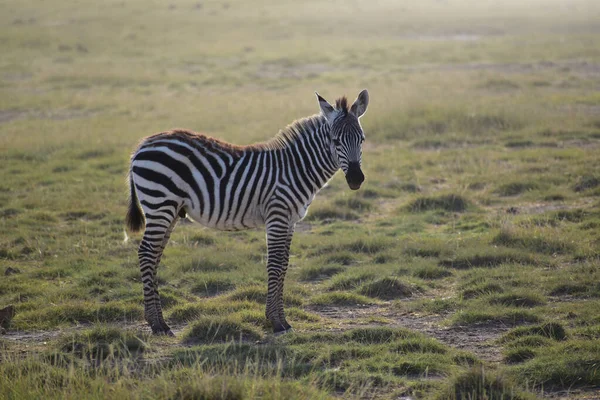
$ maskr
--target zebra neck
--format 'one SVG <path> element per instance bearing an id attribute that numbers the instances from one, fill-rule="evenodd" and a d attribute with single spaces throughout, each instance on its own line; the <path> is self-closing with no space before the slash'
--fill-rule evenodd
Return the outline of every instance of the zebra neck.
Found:
<path id="1" fill-rule="evenodd" d="M 336 155 L 332 154 L 331 147 L 331 140 L 329 134 L 329 127 L 324 118 L 311 118 L 309 126 L 303 126 L 304 130 L 303 134 L 297 135 L 279 151 L 284 160 L 284 168 L 287 175 L 292 176 L 297 176 L 303 180 L 305 184 L 315 192 L 322 188 L 333 176 L 339 168 L 339 163 Z"/>

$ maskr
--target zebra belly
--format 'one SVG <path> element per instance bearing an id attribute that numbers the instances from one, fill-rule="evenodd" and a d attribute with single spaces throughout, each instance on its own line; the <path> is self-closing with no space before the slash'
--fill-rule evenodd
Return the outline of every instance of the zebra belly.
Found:
<path id="1" fill-rule="evenodd" d="M 230 210 L 226 208 L 221 211 L 220 215 L 215 215 L 211 216 L 204 210 L 185 209 L 189 218 L 198 223 L 204 226 L 215 229 L 229 231 L 235 231 L 259 227 L 264 225 L 264 221 L 258 207 L 252 207 L 242 216 L 242 211 L 235 212 L 238 210 Z"/>

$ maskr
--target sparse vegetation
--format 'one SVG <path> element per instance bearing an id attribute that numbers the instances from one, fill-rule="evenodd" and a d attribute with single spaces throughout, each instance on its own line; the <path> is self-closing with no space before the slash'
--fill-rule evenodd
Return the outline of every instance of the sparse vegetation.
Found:
<path id="1" fill-rule="evenodd" d="M 599 386 L 600 292 L 600 207 L 599 121 L 600 38 L 591 16 L 600 13 L 600 3 L 588 0 L 478 2 L 474 0 L 353 2 L 231 1 L 119 2 L 102 7 L 88 0 L 80 2 L 19 0 L 0 4 L 0 178 L 0 397 L 19 399 L 107 398 L 130 399 L 380 399 L 530 399 L 537 395 L 589 398 L 588 388 Z M 340 172 L 314 200 L 304 221 L 297 223 L 285 285 L 285 310 L 294 332 L 272 337 L 265 314 L 267 255 L 263 230 L 221 232 L 179 222 L 157 270 L 162 307 L 176 337 L 153 337 L 145 324 L 141 281 L 136 250 L 141 236 L 122 232 L 127 195 L 124 183 L 130 153 L 143 136 L 177 127 L 190 128 L 240 145 L 267 140 L 288 123 L 318 111 L 314 89 L 334 103 L 336 97 L 355 94 L 369 88 L 372 103 L 361 122 L 366 134 L 362 164 L 366 179 L 361 190 L 351 191 Z"/>

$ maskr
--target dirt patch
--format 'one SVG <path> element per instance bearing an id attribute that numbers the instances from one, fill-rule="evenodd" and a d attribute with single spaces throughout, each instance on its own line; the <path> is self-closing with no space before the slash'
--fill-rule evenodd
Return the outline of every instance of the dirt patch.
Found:
<path id="1" fill-rule="evenodd" d="M 353 327 L 378 324 L 369 320 L 372 317 L 383 317 L 392 321 L 392 326 L 407 328 L 430 336 L 451 347 L 472 353 L 485 361 L 493 363 L 500 363 L 502 359 L 501 350 L 495 343 L 496 339 L 509 330 L 511 327 L 495 324 L 482 324 L 465 327 L 443 327 L 442 322 L 448 316 L 432 315 L 421 315 L 410 313 L 400 313 L 390 309 L 386 306 L 357 306 L 350 308 L 324 307 L 314 308 L 310 310 L 331 321 L 341 330 L 353 329 Z M 391 326 L 382 321 L 381 325 Z"/>

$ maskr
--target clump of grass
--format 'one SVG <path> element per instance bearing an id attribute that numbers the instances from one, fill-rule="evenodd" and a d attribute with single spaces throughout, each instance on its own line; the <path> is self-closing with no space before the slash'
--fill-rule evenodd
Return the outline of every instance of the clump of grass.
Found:
<path id="1" fill-rule="evenodd" d="M 143 311 L 142 307 L 136 304 L 107 303 L 99 305 L 91 303 L 79 303 L 68 303 L 19 313 L 15 316 L 14 323 L 15 327 L 26 328 L 41 328 L 68 323 L 114 322 L 127 321 L 138 321 L 143 319 Z"/>
<path id="2" fill-rule="evenodd" d="M 534 145 L 534 142 L 530 140 L 513 140 L 505 143 L 505 147 L 510 148 L 517 148 L 530 147 Z"/>
<path id="3" fill-rule="evenodd" d="M 504 353 L 504 360 L 508 363 L 514 364 L 515 363 L 520 363 L 528 360 L 534 358 L 536 354 L 535 350 L 528 347 L 517 347 L 508 349 Z"/>
<path id="4" fill-rule="evenodd" d="M 391 300 L 399 298 L 411 297 L 417 289 L 414 285 L 410 285 L 403 282 L 400 279 L 392 277 L 385 277 L 365 284 L 359 289 L 359 293 L 371 297 L 375 297 L 384 300 Z"/>
<path id="5" fill-rule="evenodd" d="M 571 341 L 553 346 L 538 348 L 536 357 L 510 369 L 513 375 L 519 380 L 530 387 L 549 389 L 571 389 L 582 386 L 587 387 L 600 385 L 600 346 L 597 341 L 582 340 L 578 341 Z"/>
<path id="6" fill-rule="evenodd" d="M 438 242 L 434 241 L 424 241 L 424 242 L 407 245 L 403 250 L 403 253 L 410 256 L 423 257 L 438 257 L 445 251 L 445 247 L 443 243 Z"/>
<path id="7" fill-rule="evenodd" d="M 227 376 L 212 377 L 207 383 L 205 379 L 202 385 L 190 382 L 178 386 L 175 390 L 171 398 L 176 399 L 216 399 L 239 400 L 245 398 L 246 389 L 243 381 L 235 377 Z"/>
<path id="8" fill-rule="evenodd" d="M 346 269 L 340 265 L 325 265 L 323 266 L 313 266 L 305 267 L 300 270 L 300 279 L 306 281 L 312 281 L 324 278 L 328 278 L 333 276 L 344 271 Z"/>
<path id="9" fill-rule="evenodd" d="M 418 212 L 424 212 L 434 210 L 441 210 L 451 212 L 462 212 L 466 211 L 470 204 L 468 200 L 462 196 L 454 194 L 448 194 L 446 195 L 442 195 L 430 197 L 423 196 L 416 199 L 406 206 L 407 211 L 415 213 Z"/>
<path id="10" fill-rule="evenodd" d="M 254 310 L 262 307 L 258 303 L 247 301 L 220 301 L 206 302 L 194 303 L 188 303 L 172 308 L 168 316 L 168 320 L 177 323 L 182 323 L 191 321 L 199 318 L 204 315 L 214 316 L 244 310 Z"/>
<path id="11" fill-rule="evenodd" d="M 461 293 L 463 299 L 470 299 L 493 293 L 503 293 L 504 291 L 503 287 L 500 284 L 492 282 L 483 282 L 472 287 L 464 290 Z"/>
<path id="12" fill-rule="evenodd" d="M 458 269 L 467 269 L 479 267 L 484 267 L 491 268 L 510 263 L 535 265 L 539 264 L 538 259 L 525 252 L 503 248 L 486 248 L 485 250 L 474 248 L 476 249 L 465 249 L 461 250 L 451 258 L 445 258 L 440 260 L 439 264 L 444 267 L 448 267 Z"/>
<path id="13" fill-rule="evenodd" d="M 460 311 L 454 315 L 453 320 L 454 325 L 468 325 L 488 323 L 497 323 L 509 325 L 516 325 L 526 323 L 535 323 L 540 321 L 540 317 L 528 311 L 522 310 L 516 310 L 504 308 L 491 308 L 489 309 L 472 309 Z"/>
<path id="14" fill-rule="evenodd" d="M 519 248 L 545 254 L 563 254 L 573 252 L 576 248 L 574 244 L 560 240 L 540 235 L 522 234 L 517 233 L 510 230 L 504 229 L 495 236 L 492 240 L 492 244 L 509 247 Z"/>
<path id="15" fill-rule="evenodd" d="M 319 221 L 342 220 L 356 220 L 360 218 L 359 214 L 352 210 L 347 208 L 341 208 L 333 206 L 321 206 L 317 207 L 311 207 L 309 210 L 305 219 L 307 221 Z"/>
<path id="16" fill-rule="evenodd" d="M 372 202 L 356 197 L 345 196 L 347 197 L 337 199 L 334 203 L 334 205 L 339 208 L 346 208 L 359 213 L 371 210 L 372 206 Z"/>
<path id="17" fill-rule="evenodd" d="M 357 260 L 356 256 L 348 251 L 340 251 L 332 254 L 327 257 L 325 261 L 331 264 L 339 264 L 345 266 L 354 264 Z"/>
<path id="18" fill-rule="evenodd" d="M 507 183 L 501 185 L 496 189 L 495 193 L 501 196 L 515 196 L 523 193 L 528 191 L 535 190 L 539 188 L 538 184 L 534 182 L 524 182 L 517 181 L 513 182 Z"/>
<path id="19" fill-rule="evenodd" d="M 240 319 L 244 323 L 248 323 L 262 329 L 268 329 L 272 326 L 270 322 L 265 316 L 264 310 L 252 309 L 246 309 L 248 310 L 243 310 L 235 314 L 235 317 Z"/>
<path id="20" fill-rule="evenodd" d="M 503 336 L 501 340 L 502 342 L 510 341 L 523 336 L 541 336 L 556 340 L 565 340 L 567 337 L 567 333 L 562 324 L 555 322 L 550 322 L 542 324 L 526 327 L 519 327 L 512 330 Z"/>
<path id="21" fill-rule="evenodd" d="M 216 240 L 214 236 L 208 233 L 200 232 L 202 233 L 196 233 L 189 238 L 189 242 L 195 245 L 200 246 L 210 246 L 215 244 Z"/>
<path id="22" fill-rule="evenodd" d="M 578 182 L 574 185 L 573 190 L 576 192 L 580 192 L 595 188 L 599 186 L 600 186 L 600 180 L 598 177 L 591 175 L 584 175 L 579 178 Z"/>
<path id="23" fill-rule="evenodd" d="M 391 255 L 387 254 L 379 254 L 374 257 L 373 258 L 373 262 L 376 264 L 384 264 L 395 261 L 397 258 Z"/>
<path id="24" fill-rule="evenodd" d="M 564 194 L 558 193 L 552 193 L 545 196 L 544 196 L 543 200 L 546 201 L 564 201 L 566 200 L 566 196 Z"/>
<path id="25" fill-rule="evenodd" d="M 428 353 L 447 354 L 447 348 L 435 339 L 423 337 L 418 338 L 409 338 L 400 340 L 395 342 L 389 347 L 389 351 L 395 352 L 403 354 L 408 353 Z"/>
<path id="26" fill-rule="evenodd" d="M 179 267 L 180 271 L 185 272 L 208 272 L 229 271 L 237 269 L 238 265 L 232 257 L 225 257 L 225 260 L 221 255 L 217 256 L 211 256 L 207 255 L 207 256 L 201 258 L 193 261 L 187 264 L 181 265 Z"/>
<path id="27" fill-rule="evenodd" d="M 220 294 L 220 293 L 229 291 L 235 288 L 236 286 L 230 279 L 226 277 L 210 276 L 206 277 L 200 276 L 195 283 L 191 288 L 191 292 L 199 296 L 214 296 Z"/>
<path id="28" fill-rule="evenodd" d="M 372 362 L 366 361 L 366 367 L 370 369 L 377 368 L 383 372 L 388 372 L 396 376 L 405 377 L 441 376 L 446 375 L 451 368 L 448 358 L 445 355 L 436 353 L 406 353 L 398 360 L 394 360 L 388 364 L 376 361 Z"/>
<path id="29" fill-rule="evenodd" d="M 516 307 L 533 307 L 545 304 L 546 300 L 540 294 L 531 292 L 523 292 L 519 293 L 510 293 L 499 295 L 495 295 L 490 298 L 489 303 L 495 305 L 500 305 Z"/>
<path id="30" fill-rule="evenodd" d="M 422 335 L 407 329 L 402 328 L 382 327 L 371 327 L 367 328 L 358 328 L 350 330 L 344 333 L 344 338 L 364 344 L 374 344 L 389 343 L 399 339 L 423 339 Z"/>
<path id="31" fill-rule="evenodd" d="M 452 275 L 452 272 L 446 269 L 433 265 L 426 265 L 420 267 L 413 272 L 413 276 L 423 279 L 435 280 L 436 279 L 441 279 Z"/>
<path id="32" fill-rule="evenodd" d="M 115 327 L 98 327 L 89 331 L 65 336 L 59 342 L 59 349 L 64 352 L 72 353 L 80 357 L 88 357 L 94 359 L 104 359 L 110 356 L 119 357 L 129 357 L 131 354 L 144 352 L 147 348 L 148 334 L 128 331 L 124 331 Z"/>
<path id="33" fill-rule="evenodd" d="M 567 295 L 574 296 L 579 296 L 584 295 L 588 293 L 590 288 L 589 286 L 583 283 L 561 283 L 556 285 L 549 290 L 548 294 L 552 296 L 563 296 Z"/>
<path id="34" fill-rule="evenodd" d="M 435 298 L 433 299 L 426 299 L 413 302 L 409 304 L 409 309 L 413 311 L 423 311 L 434 314 L 441 314 L 456 310 L 459 304 L 456 299 L 450 298 Z"/>
<path id="35" fill-rule="evenodd" d="M 364 305 L 368 305 L 376 303 L 376 301 L 365 296 L 359 294 L 344 292 L 334 292 L 318 295 L 312 298 L 311 302 L 316 305 L 327 306 L 345 306 Z"/>
<path id="36" fill-rule="evenodd" d="M 582 222 L 590 213 L 583 209 L 573 209 L 571 210 L 562 210 L 555 212 L 552 216 L 553 219 L 561 221 L 566 221 L 575 223 Z"/>
<path id="37" fill-rule="evenodd" d="M 335 369 L 328 369 L 321 373 L 317 377 L 317 385 L 321 388 L 331 391 L 341 393 L 364 393 L 365 388 L 373 388 L 385 386 L 395 382 L 389 376 L 379 373 L 352 372 L 344 371 L 339 371 Z"/>
<path id="38" fill-rule="evenodd" d="M 549 338 L 545 336 L 533 334 L 509 339 L 500 339 L 500 342 L 506 342 L 506 346 L 515 348 L 524 347 L 532 348 L 550 346 L 551 342 Z"/>
<path id="39" fill-rule="evenodd" d="M 334 276 L 331 280 L 327 288 L 327 289 L 331 291 L 338 290 L 350 290 L 355 289 L 367 282 L 369 282 L 375 279 L 376 275 L 374 272 L 366 271 L 355 271 L 351 273 L 346 273 Z"/>
<path id="40" fill-rule="evenodd" d="M 230 317 L 202 317 L 193 323 L 184 333 L 182 337 L 182 341 L 187 344 L 209 343 L 235 341 L 256 341 L 262 337 L 261 332 L 251 325 L 243 323 Z"/>
<path id="41" fill-rule="evenodd" d="M 341 249 L 356 253 L 375 254 L 392 246 L 389 240 L 381 237 L 376 237 L 369 239 L 359 239 L 355 241 L 341 245 Z"/>
<path id="42" fill-rule="evenodd" d="M 364 359 L 373 356 L 376 352 L 376 350 L 370 347 L 354 344 L 344 344 L 342 345 L 332 345 L 325 350 L 324 354 L 320 355 L 316 361 L 317 364 L 321 364 L 335 366 L 346 360 L 351 360 Z"/>
<path id="43" fill-rule="evenodd" d="M 310 322 L 316 322 L 321 319 L 318 315 L 311 313 L 305 311 L 299 308 L 294 307 L 286 309 L 286 315 L 290 320 L 294 320 Z"/>
<path id="44" fill-rule="evenodd" d="M 228 299 L 236 301 L 247 301 L 256 302 L 262 304 L 266 304 L 267 292 L 266 285 L 252 285 L 248 286 L 239 287 L 228 295 Z M 303 299 L 299 296 L 291 293 L 288 289 L 283 295 L 285 304 L 291 306 L 298 306 L 303 304 Z"/>
<path id="45" fill-rule="evenodd" d="M 439 400 L 477 399 L 512 400 L 523 400 L 530 397 L 521 393 L 514 382 L 507 377 L 502 375 L 495 375 L 485 371 L 483 366 L 478 366 L 464 372 L 449 379 L 436 398 Z"/>

